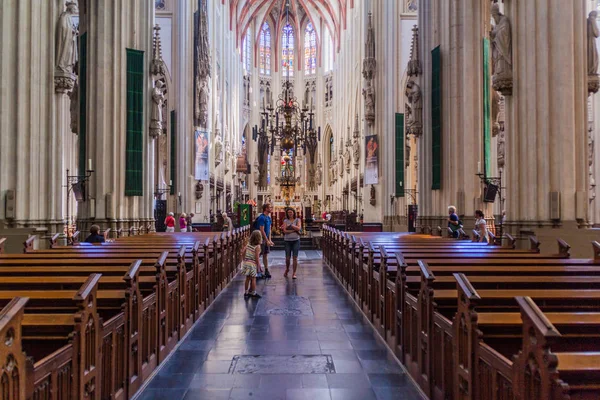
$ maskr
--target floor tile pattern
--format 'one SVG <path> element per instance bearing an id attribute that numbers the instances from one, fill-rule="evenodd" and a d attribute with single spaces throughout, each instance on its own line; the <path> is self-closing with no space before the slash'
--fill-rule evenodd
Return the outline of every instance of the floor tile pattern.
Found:
<path id="1" fill-rule="evenodd" d="M 272 279 L 259 282 L 257 291 L 263 296 L 260 300 L 243 298 L 243 276 L 238 276 L 221 294 L 194 327 L 189 335 L 162 367 L 136 400 L 166 399 L 171 400 L 229 399 L 276 400 L 370 400 L 412 400 L 423 399 L 403 370 L 379 339 L 327 268 L 323 266 L 320 251 L 300 251 L 298 279 L 283 278 L 285 262 L 283 252 L 272 252 L 269 259 Z"/>

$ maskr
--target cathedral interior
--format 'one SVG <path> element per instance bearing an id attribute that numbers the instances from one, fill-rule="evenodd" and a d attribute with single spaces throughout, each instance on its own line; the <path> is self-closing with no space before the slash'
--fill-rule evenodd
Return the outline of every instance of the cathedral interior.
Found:
<path id="1" fill-rule="evenodd" d="M 599 0 L 2 0 L 0 20 L 0 338 L 0 395 L 4 400 L 133 399 L 343 399 L 584 400 L 600 398 L 600 308 L 600 201 L 596 202 L 596 178 L 600 179 L 600 118 Z"/>

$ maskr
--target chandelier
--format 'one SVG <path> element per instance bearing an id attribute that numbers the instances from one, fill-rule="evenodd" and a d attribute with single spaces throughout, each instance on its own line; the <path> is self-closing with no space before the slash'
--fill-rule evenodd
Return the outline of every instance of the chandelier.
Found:
<path id="1" fill-rule="evenodd" d="M 300 148 L 304 155 L 309 154 L 312 162 L 314 162 L 315 153 L 321 134 L 321 128 L 315 129 L 314 124 L 314 108 L 311 98 L 310 107 L 306 103 L 301 107 L 293 92 L 293 84 L 289 81 L 291 63 L 287 62 L 284 67 L 288 69 L 285 82 L 283 82 L 282 92 L 273 106 L 270 100 L 266 105 L 263 97 L 261 116 L 261 125 L 253 128 L 252 136 L 254 141 L 258 142 L 259 155 L 268 151 L 272 156 L 277 142 L 284 156 L 289 158 L 289 154 L 297 155 Z M 289 23 L 289 0 L 286 6 L 286 23 Z M 289 43 L 286 41 L 286 50 L 289 55 Z"/>

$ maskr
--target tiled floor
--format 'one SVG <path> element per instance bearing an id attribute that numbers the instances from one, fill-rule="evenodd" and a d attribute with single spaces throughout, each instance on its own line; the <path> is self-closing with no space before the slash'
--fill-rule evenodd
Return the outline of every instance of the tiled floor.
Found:
<path id="1" fill-rule="evenodd" d="M 282 252 L 273 252 L 270 256 L 273 278 L 268 281 L 259 281 L 258 292 L 264 296 L 261 300 L 243 298 L 243 276 L 239 276 L 218 298 L 193 329 L 191 333 L 148 385 L 138 398 L 145 400 L 156 399 L 179 400 L 205 399 L 316 400 L 423 399 L 388 351 L 376 338 L 370 325 L 364 322 L 362 316 L 352 305 L 351 301 L 327 268 L 323 268 L 320 251 L 301 251 L 298 280 L 282 278 L 285 263 Z"/>

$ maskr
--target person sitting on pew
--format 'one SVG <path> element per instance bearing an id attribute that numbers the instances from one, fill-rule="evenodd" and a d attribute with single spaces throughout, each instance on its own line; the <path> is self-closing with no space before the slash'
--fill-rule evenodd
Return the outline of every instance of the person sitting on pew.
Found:
<path id="1" fill-rule="evenodd" d="M 100 228 L 98 225 L 92 225 L 90 228 L 90 234 L 85 240 L 85 242 L 90 243 L 103 243 L 106 241 L 105 240 L 104 236 L 99 234 Z"/>

